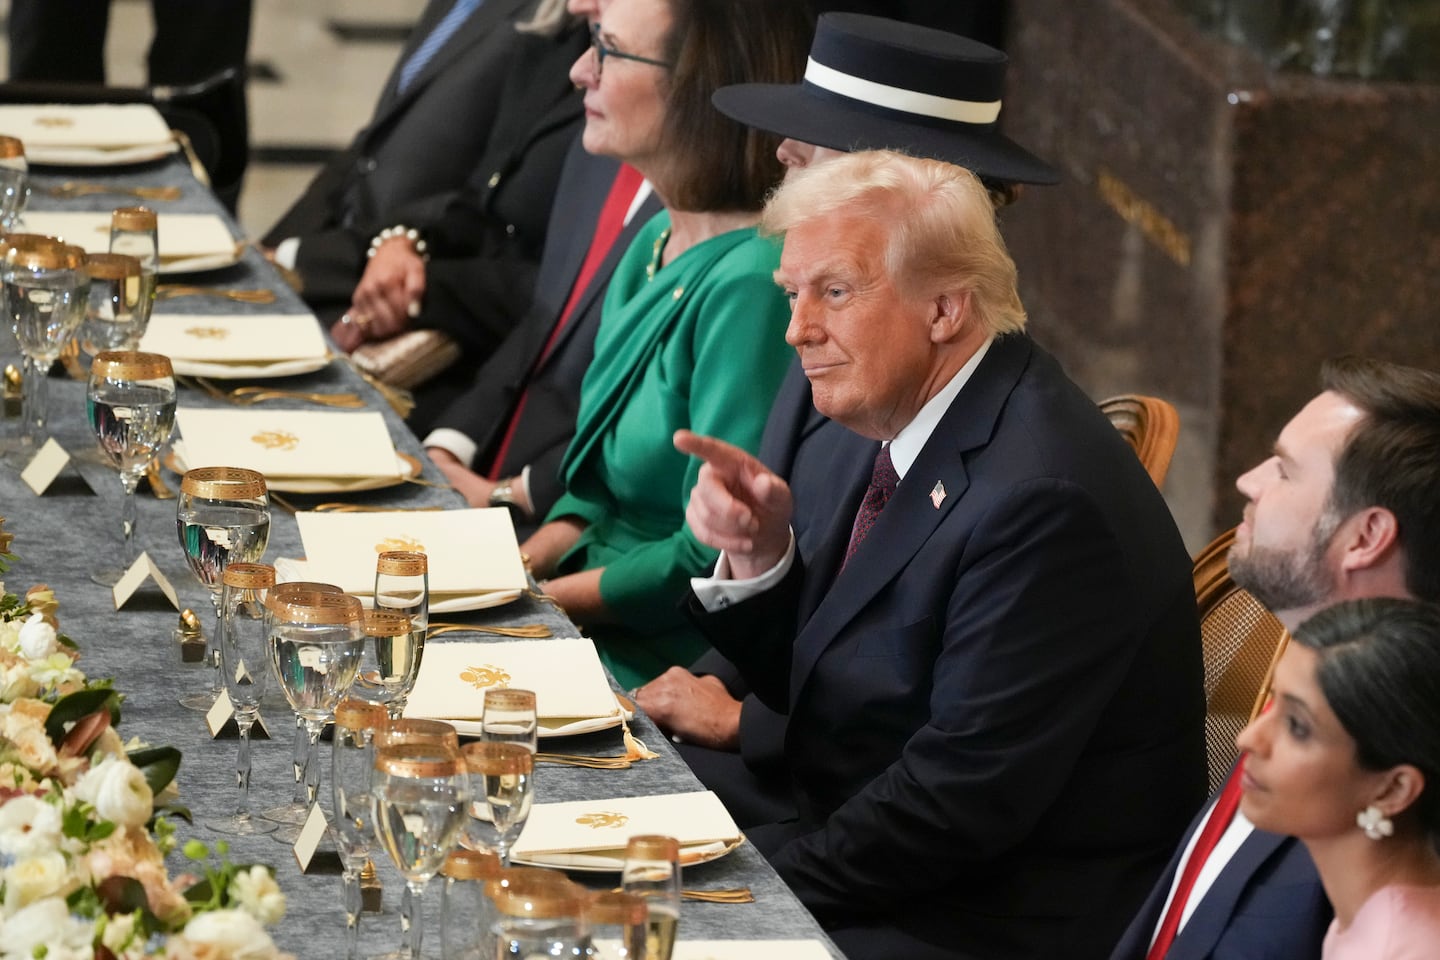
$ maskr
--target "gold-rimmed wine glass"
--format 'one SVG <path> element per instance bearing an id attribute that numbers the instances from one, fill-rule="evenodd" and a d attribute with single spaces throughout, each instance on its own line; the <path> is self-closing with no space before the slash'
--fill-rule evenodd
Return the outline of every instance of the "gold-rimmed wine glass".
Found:
<path id="1" fill-rule="evenodd" d="M 143 269 L 151 279 L 149 288 L 153 298 L 159 261 L 158 236 L 158 217 L 154 210 L 143 206 L 116 207 L 112 212 L 109 243 L 109 252 L 132 256 L 139 260 Z"/>
<path id="2" fill-rule="evenodd" d="M 23 444 L 33 449 L 44 439 L 48 420 L 48 373 L 83 319 L 88 301 L 89 278 L 85 268 L 84 250 L 49 238 L 27 235 L 7 235 L 4 245 L 4 260 L 0 270 L 6 306 L 25 365 L 22 403 L 24 423 Z"/>
<path id="3" fill-rule="evenodd" d="M 506 886 L 499 881 L 492 881 L 486 886 L 498 918 L 494 926 L 496 957 L 588 957 L 591 949 L 584 918 L 586 893 L 574 885 L 516 883 Z"/>
<path id="4" fill-rule="evenodd" d="M 192 694 L 180 698 L 181 705 L 197 711 L 207 711 L 222 688 L 219 657 L 222 576 L 230 562 L 254 563 L 260 561 L 268 545 L 270 518 L 268 489 L 262 472 L 228 465 L 191 468 L 183 476 L 177 501 L 176 524 L 178 537 L 189 569 L 199 583 L 208 590 L 217 621 L 207 646 L 207 661 L 213 666 L 209 692 Z"/>
<path id="5" fill-rule="evenodd" d="M 256 563 L 231 563 L 223 573 L 221 628 L 218 635 L 221 671 L 239 730 L 240 747 L 237 762 L 238 795 L 236 812 L 232 817 L 206 822 L 209 828 L 221 833 L 238 836 L 253 836 L 272 832 L 277 828 L 274 823 L 253 817 L 250 810 L 251 733 L 270 676 L 267 598 L 276 581 L 274 566 Z"/>
<path id="6" fill-rule="evenodd" d="M 486 741 L 516 743 L 526 747 L 533 755 L 538 749 L 537 695 L 532 691 L 516 688 L 491 688 L 484 691 L 482 719 L 482 739 Z"/>
<path id="7" fill-rule="evenodd" d="M 645 960 L 648 909 L 644 899 L 636 895 L 613 891 L 593 892 L 584 904 L 583 915 L 592 944 L 591 960 Z"/>
<path id="8" fill-rule="evenodd" d="M 346 915 L 346 960 L 355 960 L 358 952 L 359 925 L 362 909 L 361 872 L 368 861 L 373 830 L 373 787 L 376 732 L 384 727 L 388 718 L 382 705 L 347 697 L 336 706 L 332 759 L 332 802 L 334 813 L 334 835 L 342 863 L 342 878 Z"/>
<path id="9" fill-rule="evenodd" d="M 87 354 L 92 355 L 109 350 L 136 350 L 148 326 L 153 304 L 154 274 L 146 275 L 138 258 L 122 254 L 108 253 L 91 253 L 86 255 L 86 268 L 91 280 L 85 318 L 80 329 L 80 348 Z"/>
<path id="10" fill-rule="evenodd" d="M 491 928 L 494 922 L 494 912 L 486 894 L 485 886 L 490 880 L 498 879 L 503 869 L 494 853 L 463 849 L 452 850 L 440 871 L 443 878 L 441 897 L 441 955 L 448 960 L 492 960 L 495 956 Z"/>
<path id="11" fill-rule="evenodd" d="M 129 351 L 99 353 L 92 363 L 87 390 L 87 415 L 101 451 L 117 469 L 124 496 L 122 513 L 123 559 L 120 567 L 105 567 L 92 574 L 93 581 L 112 587 L 135 561 L 136 491 L 139 481 L 170 436 L 175 416 L 176 389 L 170 360 L 163 355 Z"/>
<path id="12" fill-rule="evenodd" d="M 0 231 L 9 232 L 16 228 L 30 196 L 28 165 L 23 143 L 20 139 L 12 136 L 2 136 L 0 140 Z"/>
<path id="13" fill-rule="evenodd" d="M 466 823 L 467 836 L 473 846 L 495 852 L 504 866 L 509 867 L 509 852 L 524 826 L 532 806 L 534 789 L 534 754 L 522 744 L 482 741 L 465 745 L 461 751 L 470 779 L 471 791 L 470 815 Z"/>
<path id="14" fill-rule="evenodd" d="M 355 682 L 354 696 L 385 705 L 390 716 L 398 718 L 403 711 L 405 701 L 414 685 L 418 671 L 423 640 L 416 641 L 422 634 L 417 634 L 408 615 L 384 609 L 365 610 L 364 629 L 366 639 L 362 665 Z"/>
<path id="15" fill-rule="evenodd" d="M 621 879 L 622 891 L 642 898 L 647 906 L 646 957 L 655 960 L 670 960 L 678 929 L 681 900 L 681 871 L 678 841 L 673 837 L 658 835 L 637 835 L 630 838 L 627 844 Z"/>
<path id="16" fill-rule="evenodd" d="M 390 702 L 391 717 L 401 717 L 407 699 L 417 676 L 423 656 L 429 620 L 428 558 L 425 553 L 414 551 L 385 551 L 377 557 L 374 590 L 374 605 L 376 609 L 406 614 L 410 619 L 412 626 L 411 649 L 406 651 L 411 660 L 403 687 Z"/>

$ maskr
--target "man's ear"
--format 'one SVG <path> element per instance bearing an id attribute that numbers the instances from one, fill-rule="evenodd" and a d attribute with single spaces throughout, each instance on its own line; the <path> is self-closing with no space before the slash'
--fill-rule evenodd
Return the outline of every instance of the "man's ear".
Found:
<path id="1" fill-rule="evenodd" d="M 931 341 L 937 343 L 952 342 L 968 331 L 968 324 L 972 322 L 971 313 L 971 297 L 969 291 L 959 291 L 937 295 L 932 302 L 931 327 Z"/>
<path id="2" fill-rule="evenodd" d="M 1374 506 L 1358 511 L 1344 522 L 1343 528 L 1342 553 L 1339 559 L 1342 569 L 1348 572 L 1381 567 L 1398 547 L 1398 521 L 1391 511 L 1383 507 Z"/>

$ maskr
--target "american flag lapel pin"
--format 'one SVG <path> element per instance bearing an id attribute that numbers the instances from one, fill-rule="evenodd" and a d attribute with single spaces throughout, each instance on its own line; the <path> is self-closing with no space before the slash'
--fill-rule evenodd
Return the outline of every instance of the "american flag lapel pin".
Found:
<path id="1" fill-rule="evenodd" d="M 946 491 L 942 481 L 937 481 L 929 495 L 931 501 L 934 508 L 938 510 L 941 506 L 946 497 Z"/>

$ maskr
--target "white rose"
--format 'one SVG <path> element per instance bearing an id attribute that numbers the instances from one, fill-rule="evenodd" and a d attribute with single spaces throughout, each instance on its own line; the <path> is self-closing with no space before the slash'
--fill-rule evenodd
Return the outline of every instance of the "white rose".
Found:
<path id="1" fill-rule="evenodd" d="M 3 949 L 5 958 L 31 958 L 37 947 L 46 946 L 48 957 L 62 957 L 86 955 L 79 952 L 88 950 L 93 939 L 93 931 L 89 924 L 72 917 L 63 899 L 53 897 L 37 901 L 21 909 L 5 921 Z"/>
<path id="2" fill-rule="evenodd" d="M 265 866 L 255 865 L 244 871 L 236 874 L 230 883 L 229 892 L 234 901 L 263 924 L 273 925 L 283 918 L 286 908 L 286 899 L 270 871 Z"/>
<path id="3" fill-rule="evenodd" d="M 57 851 L 21 859 L 4 871 L 4 904 L 7 914 L 43 898 L 66 895 L 70 882 L 65 857 Z"/>
<path id="4" fill-rule="evenodd" d="M 278 955 L 274 944 L 255 917 L 243 910 L 218 910 L 197 914 L 186 926 L 182 936 L 189 944 L 210 946 L 211 951 L 194 951 L 215 960 L 271 960 Z"/>
<path id="5" fill-rule="evenodd" d="M 131 945 L 136 936 L 136 914 L 131 913 L 112 916 L 108 917 L 101 938 L 102 945 L 118 956 L 123 954 Z"/>
<path id="6" fill-rule="evenodd" d="M 44 774 L 53 770 L 58 763 L 58 756 L 40 721 L 12 711 L 0 721 L 0 733 L 10 740 L 21 761 L 35 771 Z"/>
<path id="7" fill-rule="evenodd" d="M 37 856 L 55 851 L 61 839 L 62 823 L 60 812 L 52 805 L 34 796 L 23 795 L 12 798 L 0 807 L 0 852 L 19 859 Z"/>
<path id="8" fill-rule="evenodd" d="M 40 684 L 32 677 L 28 665 L 22 662 L 9 665 L 0 670 L 0 700 L 11 702 L 22 698 L 35 696 L 40 690 Z"/>
<path id="9" fill-rule="evenodd" d="M 33 613 L 22 626 L 19 632 L 19 652 L 32 661 L 47 657 L 56 651 L 58 646 L 56 629 L 39 613 Z"/>
<path id="10" fill-rule="evenodd" d="M 147 822 L 153 811 L 153 794 L 142 772 L 127 760 L 122 758 L 110 758 L 88 771 L 75 787 L 75 795 L 92 804 L 99 817 L 122 826 L 140 826 Z"/>

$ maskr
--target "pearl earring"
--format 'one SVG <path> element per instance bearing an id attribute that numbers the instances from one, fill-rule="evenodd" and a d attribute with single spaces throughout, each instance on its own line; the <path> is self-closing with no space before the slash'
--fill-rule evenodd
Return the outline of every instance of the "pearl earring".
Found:
<path id="1" fill-rule="evenodd" d="M 1368 806 L 1357 814 L 1356 821 L 1367 837 L 1377 841 L 1393 835 L 1394 830 L 1393 821 L 1384 815 L 1378 807 L 1372 804 Z"/>

